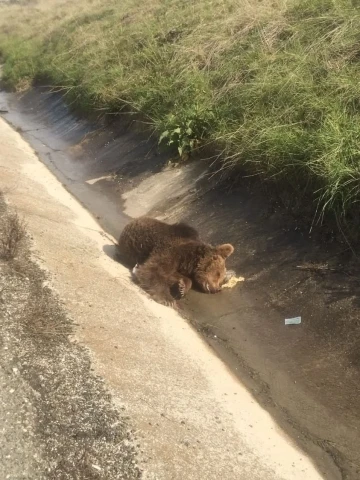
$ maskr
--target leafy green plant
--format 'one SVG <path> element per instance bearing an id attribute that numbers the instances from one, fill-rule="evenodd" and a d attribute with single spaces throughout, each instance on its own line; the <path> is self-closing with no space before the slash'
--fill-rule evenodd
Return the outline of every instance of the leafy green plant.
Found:
<path id="1" fill-rule="evenodd" d="M 176 147 L 181 158 L 188 158 L 194 150 L 200 147 L 207 138 L 209 138 L 213 122 L 215 118 L 214 113 L 210 110 L 202 110 L 195 107 L 190 113 L 186 109 L 178 115 L 171 114 L 166 116 L 164 120 L 160 122 L 158 128 L 161 132 L 159 139 L 159 144 L 164 143 L 169 146 Z"/>

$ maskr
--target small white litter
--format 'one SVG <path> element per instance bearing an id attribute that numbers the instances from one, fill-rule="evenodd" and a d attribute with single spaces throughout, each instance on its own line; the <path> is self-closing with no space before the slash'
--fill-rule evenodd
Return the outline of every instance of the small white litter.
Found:
<path id="1" fill-rule="evenodd" d="M 299 316 L 297 317 L 285 319 L 285 325 L 294 325 L 301 324 L 301 316 Z"/>

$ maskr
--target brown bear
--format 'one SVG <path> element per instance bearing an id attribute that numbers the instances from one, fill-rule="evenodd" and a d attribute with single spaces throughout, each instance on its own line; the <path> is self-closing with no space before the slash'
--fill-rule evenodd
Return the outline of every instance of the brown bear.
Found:
<path id="1" fill-rule="evenodd" d="M 133 221 L 125 228 L 119 240 L 119 252 L 121 258 L 127 257 L 128 263 L 137 264 L 133 271 L 136 278 L 143 289 L 149 293 L 152 298 L 162 304 L 175 306 L 175 297 L 183 297 L 193 285 L 205 293 L 215 293 L 220 291 L 226 275 L 225 259 L 235 251 L 232 245 L 226 244 L 214 247 L 201 241 L 196 230 L 183 223 L 173 225 L 169 225 L 147 217 L 143 217 Z"/>

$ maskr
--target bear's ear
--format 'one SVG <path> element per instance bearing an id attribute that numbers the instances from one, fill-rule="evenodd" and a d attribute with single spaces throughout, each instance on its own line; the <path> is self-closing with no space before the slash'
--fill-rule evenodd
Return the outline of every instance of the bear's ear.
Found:
<path id="1" fill-rule="evenodd" d="M 217 246 L 216 249 L 217 253 L 225 259 L 231 255 L 234 251 L 234 247 L 230 244 L 222 244 L 224 245 Z"/>

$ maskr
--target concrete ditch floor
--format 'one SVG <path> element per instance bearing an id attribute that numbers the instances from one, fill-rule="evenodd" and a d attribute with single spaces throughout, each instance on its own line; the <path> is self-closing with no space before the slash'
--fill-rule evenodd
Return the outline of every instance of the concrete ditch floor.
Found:
<path id="1" fill-rule="evenodd" d="M 1 264 L 3 336 L 1 343 L 0 374 L 4 392 L 0 412 L 0 428 L 3 433 L 0 450 L 3 458 L 1 478 L 47 479 L 132 478 L 175 480 L 227 479 L 276 480 L 340 478 L 339 473 L 331 463 L 326 473 L 317 471 L 311 462 L 282 431 L 185 321 L 173 311 L 152 302 L 132 284 L 128 271 L 110 259 L 102 250 L 110 240 L 90 215 L 63 187 L 38 159 L 26 142 L 0 119 L 0 189 L 6 199 L 26 220 L 33 250 L 31 260 L 25 250 L 15 262 Z"/>

